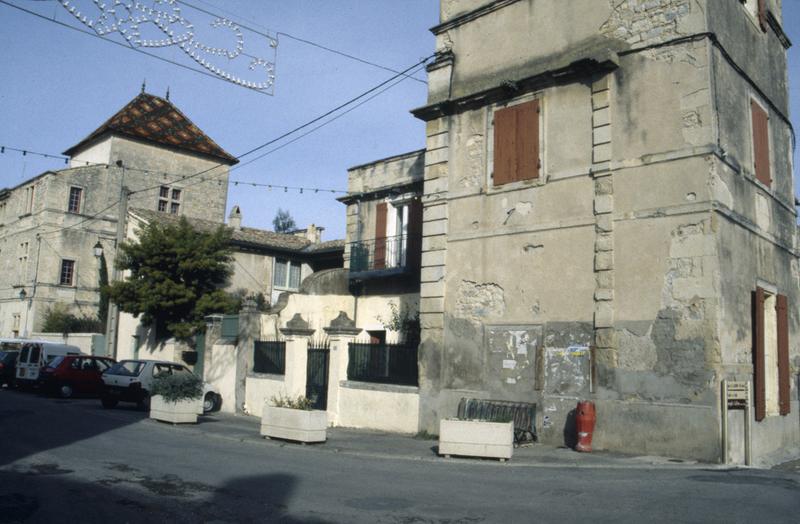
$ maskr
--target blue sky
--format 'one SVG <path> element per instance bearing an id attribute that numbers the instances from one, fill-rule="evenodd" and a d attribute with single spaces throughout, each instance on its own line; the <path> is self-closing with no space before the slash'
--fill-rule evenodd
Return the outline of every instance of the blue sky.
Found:
<path id="1" fill-rule="evenodd" d="M 408 67 L 434 52 L 434 39 L 428 29 L 438 22 L 438 0 L 303 0 L 281 1 L 225 0 L 186 0 L 191 4 L 225 15 L 262 32 L 279 33 L 277 52 L 277 76 L 274 96 L 266 96 L 165 63 L 42 20 L 0 4 L 3 83 L 0 87 L 0 145 L 57 155 L 81 140 L 138 93 L 144 78 L 149 92 L 163 97 L 169 87 L 172 101 L 227 151 L 237 155 L 278 136 L 393 76 L 390 72 L 319 49 L 284 35 L 306 39 L 397 70 Z M 347 167 L 424 147 L 424 125 L 408 112 L 426 102 L 426 85 L 407 79 L 334 122 L 284 148 L 232 172 L 231 181 L 345 190 Z M 300 227 L 313 222 L 327 228 L 325 239 L 344 236 L 344 207 L 329 193 L 274 190 L 240 184 L 229 187 L 228 209 L 237 203 L 242 209 L 245 226 L 269 228 L 278 206 L 289 210 Z M 800 0 L 784 0 L 784 28 L 797 45 L 789 51 L 792 120 L 796 129 L 800 124 Z M 49 169 L 65 167 L 62 161 L 7 151 L 0 156 L 0 187 L 9 187 Z M 83 28 L 57 1 L 6 0 L 51 18 Z M 198 37 L 213 45 L 224 45 L 219 33 L 201 31 L 213 19 L 184 5 L 181 12 L 198 27 Z M 245 51 L 270 57 L 267 39 L 244 30 Z M 193 64 L 176 49 L 155 53 L 185 64 Z M 78 6 L 91 6 L 90 0 L 74 0 Z M 795 151 L 795 167 L 800 159 Z"/>

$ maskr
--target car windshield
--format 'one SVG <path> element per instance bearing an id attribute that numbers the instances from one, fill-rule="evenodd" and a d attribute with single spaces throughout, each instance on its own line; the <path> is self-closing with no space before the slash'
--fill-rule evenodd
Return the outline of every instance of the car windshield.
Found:
<path id="1" fill-rule="evenodd" d="M 122 361 L 114 365 L 105 372 L 108 374 L 112 374 L 126 376 L 138 376 L 144 367 L 145 363 L 138 361 Z"/>
<path id="2" fill-rule="evenodd" d="M 57 368 L 65 358 L 64 356 L 58 356 L 54 358 L 49 362 L 47 367 L 53 368 Z"/>

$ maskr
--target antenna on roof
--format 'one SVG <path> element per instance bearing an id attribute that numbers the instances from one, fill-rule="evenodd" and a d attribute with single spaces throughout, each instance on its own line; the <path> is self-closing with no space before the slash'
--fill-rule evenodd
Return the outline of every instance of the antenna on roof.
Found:
<path id="1" fill-rule="evenodd" d="M 170 93 L 169 86 L 167 87 L 166 96 L 166 100 L 169 101 L 170 97 Z"/>
<path id="2" fill-rule="evenodd" d="M 146 85 L 146 79 L 143 79 L 142 85 L 141 88 L 141 93 L 143 94 L 145 93 Z"/>

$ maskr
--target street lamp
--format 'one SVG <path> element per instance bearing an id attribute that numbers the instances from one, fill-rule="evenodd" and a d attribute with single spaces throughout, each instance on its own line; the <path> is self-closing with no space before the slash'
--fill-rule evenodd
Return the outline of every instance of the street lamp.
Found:
<path id="1" fill-rule="evenodd" d="M 98 240 L 96 244 L 93 246 L 94 256 L 99 259 L 103 256 L 103 247 L 99 240 Z"/>

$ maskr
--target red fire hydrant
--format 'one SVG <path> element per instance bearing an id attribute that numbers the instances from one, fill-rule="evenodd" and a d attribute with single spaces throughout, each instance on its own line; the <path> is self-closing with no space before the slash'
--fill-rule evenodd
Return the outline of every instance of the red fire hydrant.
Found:
<path id="1" fill-rule="evenodd" d="M 576 420 L 577 442 L 575 450 L 579 452 L 592 452 L 592 440 L 596 419 L 595 404 L 590 401 L 579 401 L 576 408 Z"/>

